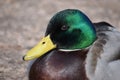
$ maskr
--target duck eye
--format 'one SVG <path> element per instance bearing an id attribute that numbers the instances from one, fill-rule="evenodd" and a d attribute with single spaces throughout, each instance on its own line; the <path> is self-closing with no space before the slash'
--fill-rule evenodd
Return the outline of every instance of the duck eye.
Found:
<path id="1" fill-rule="evenodd" d="M 70 27 L 69 26 L 63 25 L 61 28 L 61 30 L 66 30 Z"/>

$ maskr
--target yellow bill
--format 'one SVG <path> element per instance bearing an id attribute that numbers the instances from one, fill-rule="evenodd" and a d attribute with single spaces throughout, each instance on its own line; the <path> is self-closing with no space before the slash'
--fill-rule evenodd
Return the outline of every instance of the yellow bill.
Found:
<path id="1" fill-rule="evenodd" d="M 36 46 L 27 52 L 27 53 L 23 58 L 25 61 L 34 59 L 39 57 L 43 55 L 49 51 L 57 47 L 56 46 L 55 43 L 54 45 L 50 38 L 50 35 L 49 35 L 47 36 L 40 41 Z"/>

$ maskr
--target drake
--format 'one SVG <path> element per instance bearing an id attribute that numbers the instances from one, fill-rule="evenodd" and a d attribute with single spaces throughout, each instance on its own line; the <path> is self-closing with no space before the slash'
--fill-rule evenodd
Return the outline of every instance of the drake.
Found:
<path id="1" fill-rule="evenodd" d="M 78 10 L 74 9 L 67 9 L 57 13 L 53 16 L 49 22 L 45 35 L 45 37 L 33 48 L 22 58 L 26 61 L 34 59 L 36 59 L 33 63 L 30 68 L 29 75 L 29 80 L 119 80 L 120 78 L 120 69 L 119 71 L 120 63 L 120 42 L 119 44 L 120 38 L 120 32 L 116 30 L 113 26 L 105 22 L 93 23 L 92 23 L 86 15 L 82 12 Z"/>

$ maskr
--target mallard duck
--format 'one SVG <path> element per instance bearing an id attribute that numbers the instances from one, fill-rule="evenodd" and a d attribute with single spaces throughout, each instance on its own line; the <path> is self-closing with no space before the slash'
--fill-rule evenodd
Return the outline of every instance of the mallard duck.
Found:
<path id="1" fill-rule="evenodd" d="M 104 22 L 92 23 L 88 17 L 82 12 L 80 10 L 74 9 L 66 9 L 55 14 L 51 19 L 48 24 L 47 31 L 46 29 L 45 37 L 33 48 L 29 51 L 28 52 L 23 58 L 25 61 L 32 60 L 34 59 L 34 61 L 30 68 L 29 75 L 29 80 L 119 80 L 120 78 L 120 69 L 119 71 L 120 63 L 120 42 L 119 44 L 120 38 L 120 32 L 118 31 L 111 25 L 106 22 Z"/>

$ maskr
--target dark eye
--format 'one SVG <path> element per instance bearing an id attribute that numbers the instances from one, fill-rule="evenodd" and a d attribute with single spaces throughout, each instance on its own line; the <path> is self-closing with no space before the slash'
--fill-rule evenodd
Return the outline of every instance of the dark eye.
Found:
<path id="1" fill-rule="evenodd" d="M 70 27 L 69 26 L 63 25 L 61 28 L 61 30 L 66 30 Z"/>

